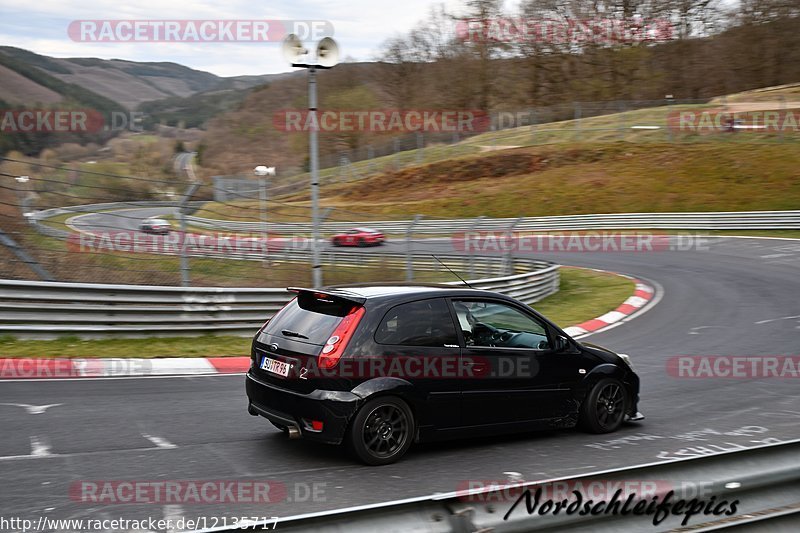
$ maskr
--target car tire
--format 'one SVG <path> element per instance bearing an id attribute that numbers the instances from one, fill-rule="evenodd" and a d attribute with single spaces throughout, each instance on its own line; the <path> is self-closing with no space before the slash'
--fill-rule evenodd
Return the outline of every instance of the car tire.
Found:
<path id="1" fill-rule="evenodd" d="M 408 405 L 402 400 L 396 397 L 384 396 L 369 400 L 357 413 L 348 429 L 347 438 L 347 445 L 351 453 L 355 455 L 359 460 L 368 465 L 383 465 L 395 462 L 405 454 L 411 445 L 415 434 L 415 423 L 413 415 Z"/>
<path id="2" fill-rule="evenodd" d="M 579 425 L 583 430 L 593 433 L 609 433 L 618 429 L 624 420 L 628 402 L 627 393 L 624 386 L 619 380 L 612 378 L 605 378 L 596 383 L 587 395 L 580 409 Z"/>
<path id="3" fill-rule="evenodd" d="M 357 245 L 359 247 L 364 247 L 368 244 L 366 242 L 363 238 L 358 240 Z"/>

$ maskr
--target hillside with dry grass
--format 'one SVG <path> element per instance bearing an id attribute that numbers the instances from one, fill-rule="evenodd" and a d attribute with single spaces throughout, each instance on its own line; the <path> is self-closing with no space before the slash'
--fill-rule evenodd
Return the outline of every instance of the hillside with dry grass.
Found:
<path id="1" fill-rule="evenodd" d="M 795 143 L 762 144 L 718 141 L 687 145 L 658 143 L 636 145 L 621 142 L 517 148 L 476 154 L 385 173 L 354 182 L 330 184 L 322 189 L 321 205 L 361 214 L 363 219 L 386 217 L 406 217 L 414 213 L 442 217 L 471 217 L 480 215 L 503 217 L 629 212 L 670 212 L 798 209 L 800 200 L 800 151 Z M 271 209 L 271 220 L 294 220 L 308 209 L 308 193 L 304 192 L 280 198 L 281 204 Z M 249 220 L 258 212 L 256 203 L 241 202 L 233 205 L 208 204 L 201 216 Z"/>

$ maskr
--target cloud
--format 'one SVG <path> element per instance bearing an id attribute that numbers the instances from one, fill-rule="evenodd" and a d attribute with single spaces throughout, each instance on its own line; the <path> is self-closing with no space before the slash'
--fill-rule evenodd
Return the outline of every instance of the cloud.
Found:
<path id="1" fill-rule="evenodd" d="M 140 0 L 135 3 L 127 3 L 116 0 L 94 0 L 90 2 L 43 0 L 21 4 L 15 0 L 0 0 L 0 9 L 4 14 L 0 29 L 0 43 L 56 57 L 91 57 L 124 59 L 134 61 L 170 61 L 223 76 L 246 75 L 291 71 L 282 58 L 279 43 L 99 43 L 77 42 L 70 39 L 66 31 L 71 21 L 79 20 L 264 20 L 327 20 L 333 24 L 335 38 L 341 47 L 343 56 L 361 60 L 372 60 L 384 39 L 408 30 L 425 17 L 433 4 L 430 0 L 376 1 L 372 0 L 334 1 L 310 0 L 277 0 L 263 6 L 248 0 L 230 0 L 223 4 L 196 0 L 179 0 L 171 2 L 160 0 Z M 445 4 L 451 9 L 460 9 L 460 1 L 448 0 Z"/>

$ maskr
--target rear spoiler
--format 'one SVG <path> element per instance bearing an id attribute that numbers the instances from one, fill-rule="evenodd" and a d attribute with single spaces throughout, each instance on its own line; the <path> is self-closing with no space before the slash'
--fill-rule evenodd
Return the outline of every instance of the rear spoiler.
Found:
<path id="1" fill-rule="evenodd" d="M 342 302 L 348 302 L 362 306 L 366 302 L 366 298 L 357 294 L 337 289 L 331 290 L 296 287 L 288 287 L 287 291 L 295 293 L 299 295 L 303 294 L 319 300 L 328 300 L 333 302 L 337 301 Z"/>

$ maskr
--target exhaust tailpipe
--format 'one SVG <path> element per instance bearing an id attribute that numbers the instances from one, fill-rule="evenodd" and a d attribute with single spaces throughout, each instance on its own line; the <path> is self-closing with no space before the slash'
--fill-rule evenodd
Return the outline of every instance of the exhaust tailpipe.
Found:
<path id="1" fill-rule="evenodd" d="M 297 439 L 301 438 L 301 433 L 298 427 L 296 426 L 289 426 L 288 429 L 288 434 L 290 439 Z"/>

